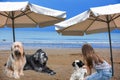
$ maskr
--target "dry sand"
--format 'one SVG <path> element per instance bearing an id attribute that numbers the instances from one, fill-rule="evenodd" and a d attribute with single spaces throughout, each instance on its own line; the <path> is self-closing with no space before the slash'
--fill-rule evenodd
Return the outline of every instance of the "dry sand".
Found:
<path id="1" fill-rule="evenodd" d="M 49 59 L 48 62 L 47 66 L 54 70 L 57 74 L 52 76 L 45 73 L 41 73 L 29 70 L 28 71 L 24 71 L 25 76 L 21 76 L 19 80 L 69 80 L 70 77 L 73 71 L 72 65 L 71 65 L 74 60 L 77 59 L 81 59 L 82 61 L 82 58 L 81 49 L 43 49 L 47 54 Z M 0 80 L 14 80 L 16 79 L 6 77 L 4 73 L 3 74 L 4 66 L 4 62 L 5 64 L 10 53 L 10 51 L 8 50 L 0 50 Z M 114 72 L 115 74 L 113 78 L 111 79 L 114 80 L 120 80 L 120 49 L 113 49 L 114 66 Z M 110 61 L 110 56 L 109 49 L 95 49 L 96 52 L 100 52 L 98 53 L 105 58 L 109 63 Z M 37 50 L 25 50 L 26 53 L 31 54 L 35 52 Z"/>

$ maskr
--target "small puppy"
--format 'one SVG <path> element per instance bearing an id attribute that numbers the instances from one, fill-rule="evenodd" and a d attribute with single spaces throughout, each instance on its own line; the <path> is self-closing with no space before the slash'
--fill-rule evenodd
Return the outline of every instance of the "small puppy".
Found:
<path id="1" fill-rule="evenodd" d="M 15 79 L 19 79 L 20 77 L 20 75 L 24 75 L 23 70 L 24 66 L 26 62 L 26 60 L 23 46 L 21 42 L 14 42 L 12 45 L 11 49 L 11 53 L 8 59 L 6 64 L 5 65 L 5 74 L 9 77 L 14 77 Z"/>
<path id="2" fill-rule="evenodd" d="M 30 55 L 27 54 L 26 57 L 27 62 L 26 63 L 24 67 L 24 70 L 34 70 L 38 72 L 48 73 L 48 74 L 52 75 L 57 74 L 55 72 L 46 66 L 48 59 L 47 55 L 46 54 L 42 49 L 38 49 L 34 54 Z"/>
<path id="3" fill-rule="evenodd" d="M 74 66 L 74 71 L 70 78 L 70 80 L 84 80 L 85 73 L 87 73 L 87 69 L 83 68 L 84 63 L 80 60 L 75 60 L 72 64 L 73 68 Z"/>

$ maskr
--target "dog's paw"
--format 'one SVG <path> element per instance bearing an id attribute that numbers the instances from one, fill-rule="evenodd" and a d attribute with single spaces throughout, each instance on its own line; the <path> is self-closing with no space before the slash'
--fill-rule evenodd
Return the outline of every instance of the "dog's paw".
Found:
<path id="1" fill-rule="evenodd" d="M 4 72 L 6 76 L 11 78 L 12 76 L 13 78 L 13 71 L 9 70 L 6 70 L 5 68 Z"/>
<path id="2" fill-rule="evenodd" d="M 49 75 L 55 75 L 57 73 L 55 72 L 50 72 Z"/>
<path id="3" fill-rule="evenodd" d="M 13 75 L 15 79 L 19 79 L 20 77 L 18 74 L 14 73 Z"/>
<path id="4" fill-rule="evenodd" d="M 17 75 L 13 77 L 16 79 L 19 79 L 20 77 L 21 76 Z"/>
<path id="5" fill-rule="evenodd" d="M 24 76 L 24 73 L 22 72 L 19 73 L 21 74 L 19 75 Z"/>
<path id="6" fill-rule="evenodd" d="M 35 67 L 35 71 L 40 72 L 42 72 L 42 68 L 40 67 L 41 68 Z"/>
<path id="7" fill-rule="evenodd" d="M 40 72 L 43 70 L 41 67 L 37 70 Z"/>
<path id="8" fill-rule="evenodd" d="M 5 74 L 9 77 L 12 78 L 13 76 L 13 74 L 11 73 L 7 73 L 9 74 Z"/>

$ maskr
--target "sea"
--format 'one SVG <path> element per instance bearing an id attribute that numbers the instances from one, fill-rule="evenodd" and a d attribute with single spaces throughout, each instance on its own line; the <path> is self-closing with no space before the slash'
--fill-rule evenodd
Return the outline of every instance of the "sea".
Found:
<path id="1" fill-rule="evenodd" d="M 16 28 L 15 31 L 15 37 L 16 41 L 21 41 L 23 44 L 25 49 L 31 49 L 48 48 L 81 48 L 81 47 L 84 43 L 88 43 L 92 45 L 95 48 L 108 48 L 110 47 L 109 42 L 108 32 L 102 33 L 93 34 L 81 36 L 64 36 L 59 34 L 54 30 L 43 30 L 40 28 L 29 28 L 31 29 L 25 28 Z M 10 50 L 11 48 L 11 46 L 13 42 L 13 33 L 11 28 L 0 28 L 0 50 Z M 113 31 L 111 32 L 111 36 L 112 48 L 119 48 L 120 50 L 120 31 L 116 30 L 118 31 Z"/>

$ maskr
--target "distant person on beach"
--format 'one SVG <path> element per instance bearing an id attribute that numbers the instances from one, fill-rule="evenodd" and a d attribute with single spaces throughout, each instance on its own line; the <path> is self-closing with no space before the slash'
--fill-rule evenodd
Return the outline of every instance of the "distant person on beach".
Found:
<path id="1" fill-rule="evenodd" d="M 88 76 L 84 78 L 86 79 L 83 80 L 110 80 L 110 79 L 112 76 L 112 72 L 111 65 L 101 57 L 97 54 L 96 53 L 91 45 L 87 44 L 85 44 L 82 46 L 82 50 L 83 58 L 85 62 L 84 61 L 85 64 L 88 68 L 89 72 L 90 72 Z M 92 69 L 95 69 L 97 71 L 94 73 L 92 73 Z"/>

